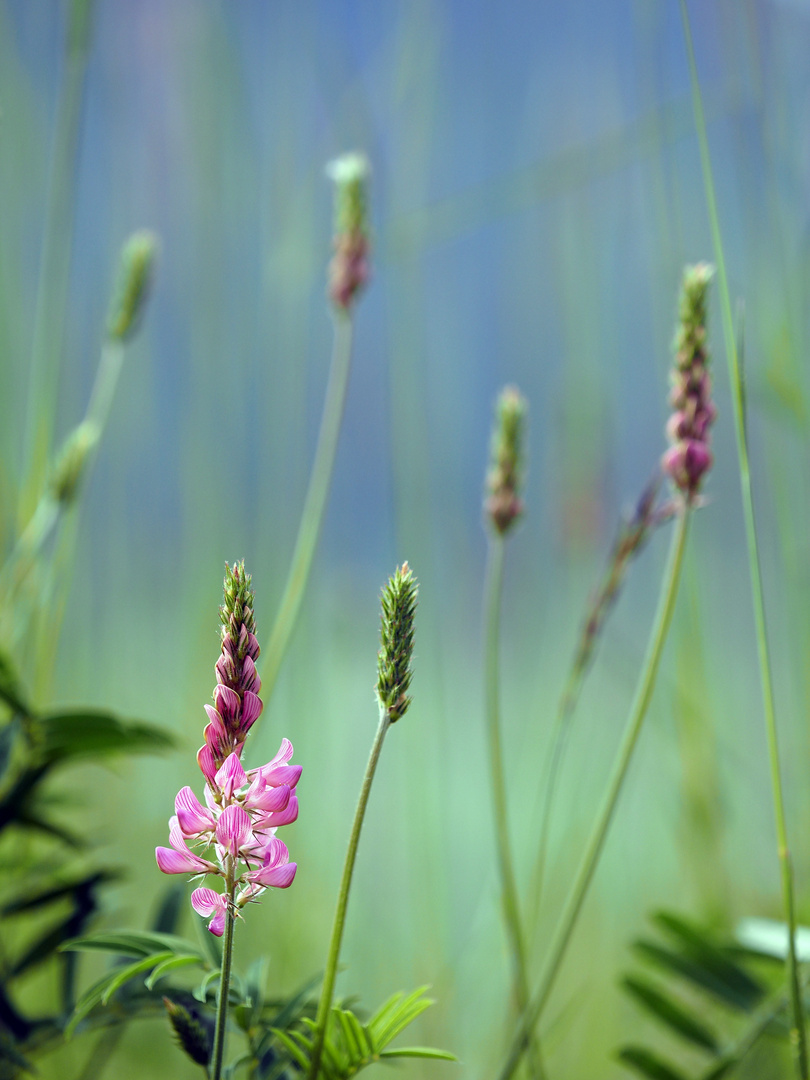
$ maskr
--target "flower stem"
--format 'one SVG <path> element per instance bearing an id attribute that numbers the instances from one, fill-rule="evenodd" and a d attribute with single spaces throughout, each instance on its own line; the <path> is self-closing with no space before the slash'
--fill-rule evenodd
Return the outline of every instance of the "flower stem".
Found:
<path id="1" fill-rule="evenodd" d="M 668 566 L 663 581 L 657 610 L 639 683 L 602 807 L 594 824 L 575 881 L 553 939 L 537 991 L 520 1020 L 508 1051 L 506 1061 L 499 1075 L 499 1080 L 509 1080 L 513 1075 L 529 1045 L 532 1031 L 538 1022 L 549 998 L 595 871 L 653 692 L 659 665 L 674 610 L 687 536 L 690 510 L 687 505 L 681 511 L 672 541 Z"/>
<path id="2" fill-rule="evenodd" d="M 260 671 L 266 703 L 271 696 L 296 619 L 307 582 L 327 500 L 345 404 L 353 342 L 353 314 L 338 312 L 334 316 L 334 337 L 332 358 L 324 406 L 313 465 L 293 555 L 284 591 L 266 649 L 266 659 Z"/>
<path id="3" fill-rule="evenodd" d="M 802 1080 L 808 1080 L 810 1073 L 804 1010 L 796 949 L 796 923 L 793 872 L 787 834 L 785 807 L 780 765 L 771 667 L 747 440 L 744 386 L 734 331 L 734 324 L 704 115 L 687 5 L 681 0 L 681 10 L 689 62 L 693 102 L 708 212 L 717 267 L 723 329 L 731 387 L 742 501 L 744 516 L 752 597 L 776 828 L 784 915 L 789 933 L 788 968 L 793 1020 L 792 1040 L 797 1073 Z"/>
<path id="4" fill-rule="evenodd" d="M 494 534 L 490 536 L 485 591 L 485 707 L 498 868 L 500 878 L 503 915 L 511 952 L 513 993 L 519 1016 L 523 1014 L 529 1002 L 526 946 L 521 922 L 518 893 L 510 844 L 500 716 L 499 667 L 500 637 L 500 622 L 505 544 L 502 534 Z M 534 1078 L 542 1075 L 539 1047 L 535 1044 L 529 1050 L 529 1072 Z"/>
<path id="5" fill-rule="evenodd" d="M 228 898 L 223 946 L 221 974 L 218 998 L 215 1034 L 210 1073 L 211 1080 L 220 1080 L 223 1060 L 229 998 L 229 989 L 232 960 L 235 917 L 235 869 L 233 856 L 228 856 L 226 885 Z"/>
<path id="6" fill-rule="evenodd" d="M 349 894 L 358 845 L 371 787 L 385 736 L 390 724 L 388 710 L 381 706 L 379 724 L 369 758 L 356 809 L 341 879 L 326 966 L 316 1019 L 315 1038 L 308 1080 L 316 1080 L 320 1065 L 332 1001 Z"/>

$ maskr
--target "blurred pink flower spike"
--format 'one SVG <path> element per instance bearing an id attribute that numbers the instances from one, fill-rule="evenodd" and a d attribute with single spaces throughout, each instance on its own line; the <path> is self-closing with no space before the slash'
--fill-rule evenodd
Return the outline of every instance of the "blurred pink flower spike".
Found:
<path id="1" fill-rule="evenodd" d="M 214 915 L 208 925 L 209 931 L 216 936 L 221 937 L 224 931 L 227 905 L 227 896 L 209 888 L 198 888 L 191 893 L 191 903 L 195 911 L 203 917 Z"/>
<path id="2" fill-rule="evenodd" d="M 264 887 L 286 888 L 291 885 L 297 871 L 297 864 L 289 862 L 289 851 L 283 842 L 274 837 L 269 840 L 264 852 L 263 865 L 258 870 L 246 872 L 243 876 L 243 880 Z"/>
<path id="3" fill-rule="evenodd" d="M 170 841 L 172 848 L 159 847 L 155 849 L 158 867 L 162 872 L 171 874 L 182 873 L 202 874 L 207 873 L 220 873 L 220 869 L 212 863 L 192 853 L 186 843 L 177 818 L 173 817 L 170 822 Z"/>

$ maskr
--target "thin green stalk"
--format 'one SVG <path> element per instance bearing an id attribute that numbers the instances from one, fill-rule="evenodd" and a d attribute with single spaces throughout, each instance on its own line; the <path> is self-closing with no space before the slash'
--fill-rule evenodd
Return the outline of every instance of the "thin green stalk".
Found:
<path id="1" fill-rule="evenodd" d="M 59 366 L 68 292 L 76 182 L 76 166 L 84 85 L 94 0 L 71 0 L 64 72 L 57 105 L 35 314 L 24 447 L 24 479 L 20 493 L 20 523 L 24 522 L 34 510 L 33 500 L 39 493 L 51 450 L 52 430 L 58 390 Z"/>
<path id="2" fill-rule="evenodd" d="M 315 1038 L 308 1080 L 317 1080 L 332 1001 L 350 888 L 359 840 L 371 788 L 386 733 L 391 723 L 387 707 L 381 706 L 379 723 L 367 765 L 356 809 L 341 879 L 326 966 L 316 1018 Z"/>
<path id="3" fill-rule="evenodd" d="M 502 534 L 493 534 L 490 538 L 485 593 L 485 707 L 497 856 L 503 913 L 511 953 L 513 993 L 519 1016 L 523 1014 L 529 1002 L 529 990 L 526 947 L 521 923 L 519 901 L 510 842 L 500 717 L 499 662 L 500 642 L 500 622 L 505 544 Z M 539 1047 L 533 1044 L 529 1053 L 529 1071 L 534 1078 L 543 1075 Z"/>
<path id="4" fill-rule="evenodd" d="M 809 1077 L 807 1038 L 795 940 L 796 926 L 793 873 L 787 834 L 785 807 L 780 765 L 770 657 L 747 440 L 744 387 L 735 339 L 733 319 L 706 127 L 687 5 L 685 0 L 680 0 L 689 63 L 693 102 L 707 205 L 718 275 L 723 330 L 731 387 L 740 480 L 766 731 L 781 877 L 784 917 L 789 930 L 789 954 L 788 959 L 793 1021 L 792 1038 L 798 1075 L 804 1080 Z"/>
<path id="5" fill-rule="evenodd" d="M 222 956 L 222 963 L 217 1008 L 214 1044 L 212 1054 L 210 1080 L 220 1080 L 222 1069 L 229 999 L 229 989 L 232 961 L 235 916 L 234 909 L 235 885 L 235 859 L 229 855 L 227 862 L 226 890 L 228 898 Z"/>
<path id="6" fill-rule="evenodd" d="M 266 703 L 272 694 L 302 600 L 319 535 L 328 495 L 345 404 L 352 350 L 353 317 L 351 313 L 336 313 L 334 317 L 334 343 L 324 407 L 313 465 L 291 564 L 279 609 L 265 651 L 266 658 L 260 671 Z"/>
<path id="7" fill-rule="evenodd" d="M 551 944 L 538 989 L 520 1020 L 508 1051 L 506 1061 L 499 1075 L 499 1080 L 510 1080 L 527 1049 L 533 1031 L 541 1016 L 549 998 L 600 857 L 601 853 L 653 693 L 660 661 L 674 610 L 686 543 L 690 513 L 689 507 L 683 507 L 672 541 L 668 566 L 663 581 L 657 610 L 640 679 L 605 797 L 589 838 L 576 878 Z"/>

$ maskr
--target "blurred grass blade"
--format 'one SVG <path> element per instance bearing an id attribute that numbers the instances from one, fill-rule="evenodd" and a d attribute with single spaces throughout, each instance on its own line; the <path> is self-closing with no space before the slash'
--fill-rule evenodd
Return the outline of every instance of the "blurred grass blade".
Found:
<path id="1" fill-rule="evenodd" d="M 619 1051 L 618 1057 L 621 1062 L 641 1075 L 652 1080 L 689 1080 L 685 1075 L 679 1072 L 669 1064 L 652 1052 L 644 1048 L 635 1046 L 626 1046 Z"/>
<path id="2" fill-rule="evenodd" d="M 76 710 L 42 716 L 37 720 L 36 730 L 41 740 L 41 751 L 46 760 L 54 762 L 78 758 L 102 756 L 106 754 L 155 752 L 170 749 L 175 745 L 174 739 L 164 730 L 147 724 L 126 722 L 109 713 L 86 710 Z"/>
<path id="3" fill-rule="evenodd" d="M 653 1016 L 687 1040 L 704 1049 L 714 1052 L 718 1050 L 717 1039 L 709 1029 L 678 1003 L 648 982 L 629 976 L 623 979 L 621 985 L 629 993 Z"/>

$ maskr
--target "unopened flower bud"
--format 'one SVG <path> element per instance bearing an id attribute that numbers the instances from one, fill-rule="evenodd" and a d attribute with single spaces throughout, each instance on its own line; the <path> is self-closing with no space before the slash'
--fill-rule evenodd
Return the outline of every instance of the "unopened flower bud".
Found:
<path id="1" fill-rule="evenodd" d="M 197 1064 L 207 1068 L 209 1064 L 213 1045 L 211 1026 L 197 1015 L 181 1004 L 174 1002 L 164 995 L 163 1000 L 171 1024 L 178 1038 L 179 1044 L 188 1056 Z"/>
<path id="2" fill-rule="evenodd" d="M 667 424 L 667 435 L 672 445 L 662 458 L 662 468 L 689 502 L 693 501 L 705 475 L 712 466 L 713 458 L 710 448 L 710 428 L 716 417 L 716 409 L 711 399 L 711 379 L 707 369 L 709 357 L 706 341 L 707 303 L 708 287 L 714 272 L 710 265 L 702 263 L 686 268 L 683 279 L 679 315 L 679 326 L 674 345 L 675 359 L 671 375 L 672 389 L 669 400 L 674 410 Z"/>
<path id="3" fill-rule="evenodd" d="M 145 305 L 152 279 L 158 246 L 157 236 L 149 230 L 141 230 L 131 235 L 123 247 L 119 263 L 118 278 L 108 318 L 108 334 L 111 339 L 124 341 L 134 332 Z"/>
<path id="4" fill-rule="evenodd" d="M 367 217 L 367 188 L 370 169 L 367 159 L 361 153 L 347 153 L 332 161 L 327 168 L 327 173 L 335 183 L 335 218 L 334 255 L 329 268 L 329 296 L 337 309 L 345 312 L 349 310 L 356 296 L 365 285 L 369 276 L 368 256 L 369 252 Z"/>
<path id="5" fill-rule="evenodd" d="M 67 438 L 54 467 L 50 485 L 53 498 L 57 501 L 66 505 L 72 502 L 82 478 L 87 460 L 99 438 L 99 431 L 95 422 L 86 419 Z"/>
<path id="6" fill-rule="evenodd" d="M 521 495 L 527 403 L 517 387 L 509 386 L 502 390 L 496 404 L 496 418 L 491 441 L 491 463 L 486 483 L 487 491 L 485 511 L 495 530 L 503 536 L 522 514 L 524 507 Z"/>
<path id="7" fill-rule="evenodd" d="M 377 694 L 382 707 L 387 710 L 389 721 L 394 722 L 404 715 L 411 702 L 408 692 L 412 676 L 411 666 L 414 641 L 414 621 L 418 590 L 416 581 L 406 561 L 390 579 L 382 594 L 381 601 L 381 647 L 378 657 L 378 671 Z"/>

